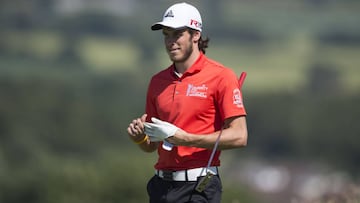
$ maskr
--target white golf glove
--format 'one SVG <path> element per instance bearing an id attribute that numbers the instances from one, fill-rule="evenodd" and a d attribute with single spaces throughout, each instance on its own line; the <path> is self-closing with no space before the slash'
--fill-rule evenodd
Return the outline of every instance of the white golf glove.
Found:
<path id="1" fill-rule="evenodd" d="M 167 138 L 175 135 L 176 132 L 179 128 L 172 124 L 158 119 L 153 117 L 151 119 L 153 123 L 144 122 L 145 129 L 145 133 L 149 136 L 151 141 L 162 141 Z"/>
<path id="2" fill-rule="evenodd" d="M 172 149 L 172 144 L 169 143 L 165 141 L 165 139 L 175 135 L 176 132 L 179 128 L 172 124 L 158 119 L 153 117 L 151 119 L 153 123 L 144 122 L 145 129 L 145 133 L 149 136 L 150 140 L 150 141 L 155 142 L 164 141 L 163 146 L 163 148 L 169 151 Z"/>

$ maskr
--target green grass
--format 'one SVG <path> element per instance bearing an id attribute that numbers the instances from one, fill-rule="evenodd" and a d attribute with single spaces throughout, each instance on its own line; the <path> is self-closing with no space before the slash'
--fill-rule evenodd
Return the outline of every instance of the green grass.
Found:
<path id="1" fill-rule="evenodd" d="M 233 69 L 238 75 L 245 70 L 248 74 L 245 87 L 253 92 L 282 91 L 293 91 L 306 85 L 308 75 L 308 71 L 315 63 L 325 64 L 336 69 L 339 73 L 346 90 L 353 92 L 360 88 L 360 70 L 357 65 L 360 64 L 360 47 L 354 46 L 325 46 L 320 44 L 313 40 L 313 36 L 308 33 L 304 32 L 295 34 L 280 41 L 278 40 L 271 41 L 261 44 L 247 44 L 240 41 L 233 41 L 218 39 L 213 39 L 210 44 L 207 55 L 216 60 Z M 107 73 L 122 71 L 139 71 L 143 65 L 140 58 L 140 50 L 132 42 L 121 39 L 97 38 L 89 36 L 80 39 L 78 48 L 77 50 L 85 66 L 97 71 Z M 62 39 L 57 35 L 53 33 L 41 33 L 38 37 L 39 31 L 31 34 L 27 33 L 30 38 L 21 38 L 18 40 L 9 36 L 7 44 L 16 53 L 20 52 L 19 45 L 22 42 L 27 45 L 26 49 L 20 50 L 39 59 L 44 58 L 49 61 L 57 54 L 62 47 L 58 42 Z M 42 74 L 52 74 L 57 75 L 60 70 L 54 67 L 61 67 L 60 63 L 51 65 L 45 63 L 31 62 L 30 59 L 14 59 L 3 58 L 0 63 L 3 71 L 17 73 L 24 76 L 33 74 L 37 70 L 42 71 Z M 146 67 L 149 73 L 153 73 L 167 67 L 170 63 L 162 45 L 153 48 L 158 54 L 154 61 L 156 65 L 152 67 Z M 37 43 L 40 37 L 44 37 L 45 40 L 41 43 Z M 19 36 L 19 33 L 12 33 L 13 36 Z"/>
<path id="2" fill-rule="evenodd" d="M 224 41 L 215 39 L 212 43 L 208 51 L 208 56 L 235 70 L 239 75 L 243 70 L 249 74 L 246 83 L 246 87 L 256 92 L 271 91 L 292 91 L 304 86 L 307 81 L 307 72 L 314 63 L 326 63 L 336 68 L 339 72 L 346 88 L 352 91 L 356 91 L 360 86 L 360 79 L 356 76 L 360 75 L 360 68 L 358 70 L 360 47 L 331 46 L 321 46 L 312 40 L 311 36 L 304 33 L 300 33 L 282 41 L 276 41 L 267 43 L 262 45 L 246 44 L 236 41 Z M 98 71 L 104 72 L 121 71 L 125 70 L 130 71 L 138 71 L 142 65 L 139 59 L 140 54 L 138 48 L 128 41 L 117 39 L 105 39 L 90 37 L 84 37 L 79 43 L 78 51 L 81 58 L 86 66 Z M 35 36 L 33 40 L 23 39 L 29 46 L 28 54 L 33 54 L 38 58 L 54 58 L 53 54 L 60 51 L 55 42 L 59 39 L 55 34 L 51 40 L 50 34 L 42 34 L 48 39 L 41 43 L 36 43 L 39 37 L 32 33 L 31 36 Z M 162 46 L 157 47 L 158 57 L 153 61 L 157 61 L 159 65 L 156 67 L 146 67 L 152 69 L 148 72 L 154 72 L 168 66 L 170 62 Z M 19 41 L 13 41 L 14 45 L 13 49 L 17 49 Z M 22 69 L 26 72 L 28 71 L 33 72 L 35 69 Z M 30 50 L 38 50 L 31 53 Z M 20 61 L 17 66 L 22 65 Z"/>
<path id="3" fill-rule="evenodd" d="M 101 71 L 115 71 L 122 67 L 122 68 L 133 69 L 134 65 L 137 65 L 138 61 L 140 60 L 138 47 L 137 47 L 130 41 L 125 40 L 121 39 L 111 38 L 103 38 L 87 36 L 87 37 L 82 38 L 79 44 L 78 51 L 83 61 L 90 67 L 94 69 L 98 69 Z"/>
<path id="4" fill-rule="evenodd" d="M 25 31 L 21 32 L 15 31 L 3 31 L 2 36 L 0 40 L 4 49 L 9 53 L 17 55 L 27 55 L 43 60 L 53 60 L 56 56 L 60 54 L 61 50 L 64 48 L 63 45 L 65 39 L 58 33 L 54 31 L 35 30 L 33 31 Z"/>
<path id="5" fill-rule="evenodd" d="M 341 80 L 345 88 L 350 91 L 355 91 L 360 88 L 360 84 L 358 64 L 360 64 L 360 47 L 330 46 L 324 46 L 312 40 L 311 36 L 304 33 L 295 36 L 281 42 L 268 43 L 261 46 L 245 44 L 236 41 L 226 42 L 214 42 L 209 51 L 209 56 L 219 61 L 225 65 L 233 69 L 239 74 L 243 71 L 248 72 L 248 77 L 246 81 L 246 87 L 256 92 L 273 91 L 292 91 L 305 86 L 308 81 L 308 75 L 310 68 L 317 64 L 325 64 L 339 72 Z"/>

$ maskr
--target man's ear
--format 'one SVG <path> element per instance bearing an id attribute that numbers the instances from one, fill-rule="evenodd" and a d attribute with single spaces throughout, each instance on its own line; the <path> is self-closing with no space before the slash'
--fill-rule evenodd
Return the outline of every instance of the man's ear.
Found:
<path id="1" fill-rule="evenodd" d="M 201 32 L 200 31 L 196 31 L 195 33 L 194 31 L 193 38 L 194 42 L 197 43 L 200 39 L 201 36 Z"/>

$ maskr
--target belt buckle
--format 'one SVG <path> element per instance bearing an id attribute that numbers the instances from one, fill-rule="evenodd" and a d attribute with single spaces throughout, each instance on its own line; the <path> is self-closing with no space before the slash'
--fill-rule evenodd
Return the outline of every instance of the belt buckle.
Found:
<path id="1" fill-rule="evenodd" d="M 166 181 L 173 181 L 173 171 L 163 171 L 163 175 L 162 173 L 163 177 L 163 179 Z"/>

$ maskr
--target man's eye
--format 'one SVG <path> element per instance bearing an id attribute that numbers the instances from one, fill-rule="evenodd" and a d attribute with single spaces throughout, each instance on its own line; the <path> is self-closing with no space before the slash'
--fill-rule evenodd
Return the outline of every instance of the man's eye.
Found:
<path id="1" fill-rule="evenodd" d="M 178 37 L 183 35 L 183 32 L 181 31 L 176 32 L 174 33 L 176 37 L 177 36 Z"/>

